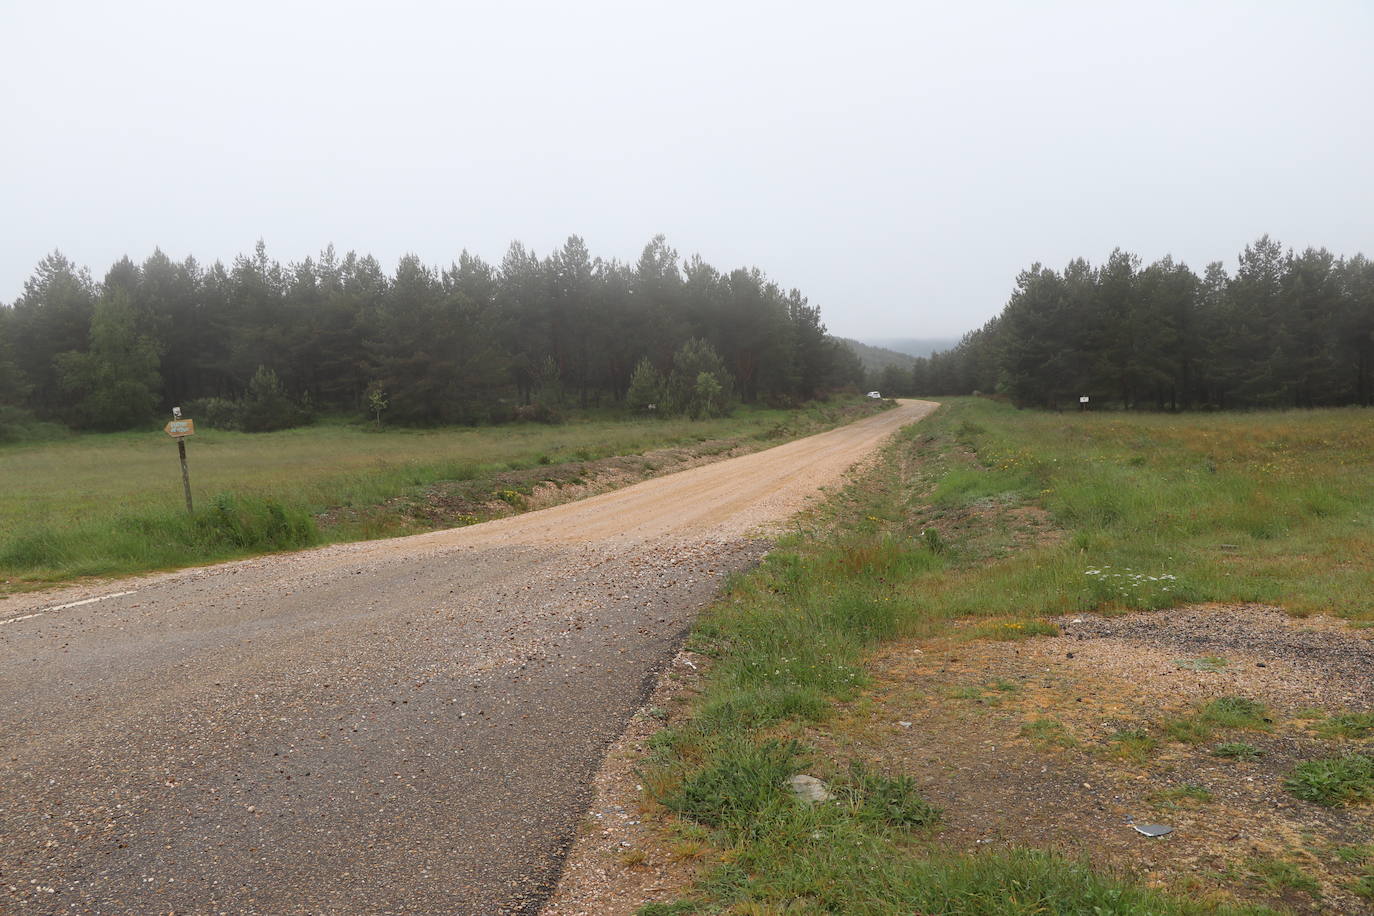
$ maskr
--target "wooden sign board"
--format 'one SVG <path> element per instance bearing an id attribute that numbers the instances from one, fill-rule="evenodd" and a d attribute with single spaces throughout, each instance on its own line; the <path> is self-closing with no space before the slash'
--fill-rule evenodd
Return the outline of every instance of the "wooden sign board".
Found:
<path id="1" fill-rule="evenodd" d="M 194 434 L 194 424 L 192 419 L 178 419 L 170 421 L 165 425 L 164 430 L 168 435 L 174 438 L 183 438 Z"/>

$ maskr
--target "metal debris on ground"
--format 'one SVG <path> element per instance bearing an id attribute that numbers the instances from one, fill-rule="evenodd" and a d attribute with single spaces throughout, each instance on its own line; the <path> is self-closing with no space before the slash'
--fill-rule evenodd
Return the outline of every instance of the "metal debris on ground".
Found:
<path id="1" fill-rule="evenodd" d="M 1146 836 L 1153 837 L 1163 836 L 1172 832 L 1173 828 L 1167 825 L 1151 824 L 1132 824 L 1133 829 Z"/>

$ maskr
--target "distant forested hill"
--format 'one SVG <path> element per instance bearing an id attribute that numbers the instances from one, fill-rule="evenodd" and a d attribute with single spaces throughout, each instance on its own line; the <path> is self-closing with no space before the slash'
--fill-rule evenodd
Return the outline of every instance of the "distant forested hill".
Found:
<path id="1" fill-rule="evenodd" d="M 866 341 L 871 346 L 896 352 L 914 357 L 925 357 L 937 352 L 951 349 L 959 343 L 959 338 L 879 338 Z"/>
<path id="2" fill-rule="evenodd" d="M 896 367 L 908 372 L 915 363 L 915 357 L 906 353 L 867 344 L 857 340 L 848 338 L 837 338 L 843 343 L 848 345 L 858 356 L 865 370 L 871 377 L 881 373 L 889 367 Z"/>

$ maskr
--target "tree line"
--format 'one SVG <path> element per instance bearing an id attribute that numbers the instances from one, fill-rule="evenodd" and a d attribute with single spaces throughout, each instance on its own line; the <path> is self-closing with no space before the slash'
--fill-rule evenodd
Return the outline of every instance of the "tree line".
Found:
<path id="1" fill-rule="evenodd" d="M 543 259 L 517 241 L 497 266 L 465 251 L 446 268 L 435 268 L 408 254 L 389 275 L 374 257 L 326 249 L 317 257 L 282 266 L 259 241 L 253 253 L 203 267 L 193 258 L 177 263 L 158 250 L 140 264 L 123 257 L 98 281 L 57 252 L 43 259 L 15 302 L 0 306 L 0 408 L 89 430 L 136 428 L 176 404 L 247 429 L 280 428 L 322 411 L 357 413 L 412 425 L 486 423 L 518 418 L 551 419 L 564 407 L 627 404 L 635 409 L 703 415 L 723 411 L 732 400 L 791 404 L 864 380 L 857 357 L 828 334 L 818 309 L 796 290 L 785 291 L 755 268 L 720 272 L 697 256 L 681 259 L 660 235 L 649 242 L 634 265 L 595 257 L 575 235 Z"/>
<path id="2" fill-rule="evenodd" d="M 1036 263 L 1018 276 L 1014 292 L 1000 314 L 965 336 L 954 349 L 918 360 L 906 379 L 889 378 L 916 394 L 1001 393 L 1018 405 L 1055 409 L 1089 396 L 1093 404 L 1150 409 L 1311 407 L 1374 404 L 1374 264 L 1361 254 L 1346 258 L 1312 247 L 1297 254 L 1266 235 L 1241 251 L 1234 276 L 1219 262 L 1210 263 L 1201 276 L 1167 256 L 1143 268 L 1139 257 L 1116 248 L 1100 267 L 1078 258 L 1058 272 Z"/>

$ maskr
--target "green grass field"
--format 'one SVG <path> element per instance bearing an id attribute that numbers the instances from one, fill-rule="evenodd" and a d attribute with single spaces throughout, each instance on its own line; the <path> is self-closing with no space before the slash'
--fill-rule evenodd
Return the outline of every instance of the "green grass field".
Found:
<path id="1" fill-rule="evenodd" d="M 187 444 L 196 518 L 186 516 L 176 445 L 161 432 L 80 435 L 54 442 L 0 446 L 0 592 L 83 576 L 133 573 L 363 537 L 416 531 L 413 519 L 368 518 L 366 525 L 317 526 L 316 515 L 335 508 L 372 509 L 447 481 L 468 481 L 475 489 L 506 470 L 579 462 L 714 439 L 770 444 L 840 423 L 840 408 L 856 400 L 811 406 L 798 411 L 740 408 L 730 418 L 702 421 L 590 417 L 562 424 L 414 430 L 328 424 L 273 433 L 249 434 L 201 429 Z"/>
<path id="2" fill-rule="evenodd" d="M 875 785 L 803 742 L 810 728 L 823 727 L 836 701 L 858 700 L 866 682 L 864 659 L 886 639 L 945 634 L 956 621 L 964 633 L 1008 640 L 1057 630 L 1044 616 L 1087 611 L 1118 613 L 1204 601 L 1265 601 L 1299 614 L 1323 612 L 1367 624 L 1374 615 L 1374 410 L 1352 410 L 1183 416 L 1020 412 L 985 399 L 958 399 L 897 437 L 872 473 L 849 487 L 701 618 L 691 643 L 716 661 L 688 720 L 656 735 L 643 783 L 668 845 L 702 827 L 710 832 L 709 864 L 694 890 L 675 904 L 642 911 L 690 913 L 1158 914 L 1270 912 L 1257 904 L 1172 897 L 1043 851 L 1024 849 L 974 856 L 929 842 L 921 827 L 936 817 L 908 784 Z M 790 799 L 780 780 L 794 772 L 822 773 L 843 803 L 809 808 Z"/>
<path id="3" fill-rule="evenodd" d="M 1374 411 L 1355 409 L 1177 416 L 1155 415 L 1017 413 L 988 402 L 958 403 L 951 419 L 954 438 L 979 456 L 975 468 L 952 471 L 934 492 L 937 505 L 948 494 L 957 508 L 982 499 L 1023 501 L 1043 506 L 1069 537 L 1057 548 L 1023 552 L 991 570 L 939 576 L 938 614 L 949 615 L 1163 607 L 1190 601 L 1229 600 L 1276 603 L 1297 614 L 1320 612 L 1362 620 L 1374 619 L 1374 594 L 1368 587 L 1374 538 Z"/>

